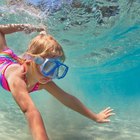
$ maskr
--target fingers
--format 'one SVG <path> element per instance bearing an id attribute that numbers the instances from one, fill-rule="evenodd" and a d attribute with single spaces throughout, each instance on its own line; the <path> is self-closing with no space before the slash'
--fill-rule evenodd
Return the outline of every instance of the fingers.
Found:
<path id="1" fill-rule="evenodd" d="M 102 111 L 98 114 L 98 117 L 97 122 L 100 123 L 106 123 L 110 122 L 110 119 L 107 119 L 111 116 L 116 114 L 112 112 L 114 110 L 109 107 L 108 107 Z"/>
<path id="2" fill-rule="evenodd" d="M 110 114 L 114 109 L 112 109 L 109 107 L 106 108 L 106 109 L 102 111 L 102 112 L 106 114 Z"/>
<path id="3" fill-rule="evenodd" d="M 114 113 L 108 113 L 110 114 L 106 114 L 106 118 L 110 117 L 111 116 L 116 114 Z"/>
<path id="4" fill-rule="evenodd" d="M 101 122 L 104 123 L 109 123 L 110 121 L 110 119 L 105 119 Z"/>
<path id="5" fill-rule="evenodd" d="M 107 119 L 109 117 L 116 114 L 112 112 L 114 109 L 112 109 L 109 107 L 104 110 L 103 111 L 103 112 L 106 116 Z"/>
<path id="6" fill-rule="evenodd" d="M 112 120 L 108 119 L 104 119 L 96 121 L 98 123 L 108 123 Z"/>
<path id="7" fill-rule="evenodd" d="M 102 111 L 104 112 L 106 112 L 112 109 L 109 107 L 107 107 L 107 108 Z"/>

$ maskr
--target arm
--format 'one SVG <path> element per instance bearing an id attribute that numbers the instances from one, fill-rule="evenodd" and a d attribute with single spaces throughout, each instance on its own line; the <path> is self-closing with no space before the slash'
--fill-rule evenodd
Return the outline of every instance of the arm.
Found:
<path id="1" fill-rule="evenodd" d="M 4 51 L 2 50 L 5 49 L 7 45 L 6 43 L 5 34 L 10 34 L 15 32 L 24 31 L 26 33 L 30 33 L 34 31 L 41 32 L 39 31 L 44 31 L 45 29 L 45 27 L 38 27 L 28 24 L 7 24 L 3 25 L 0 25 L 0 51 Z"/>
<path id="2" fill-rule="evenodd" d="M 0 31 L 0 52 L 7 46 L 6 41 L 4 34 L 3 35 Z"/>
<path id="3" fill-rule="evenodd" d="M 0 32 L 3 34 L 10 34 L 15 32 L 24 31 L 26 32 L 24 33 L 29 33 L 34 31 L 41 32 L 39 31 L 43 31 L 46 29 L 43 27 L 38 27 L 33 25 L 27 24 L 6 24 L 4 25 L 0 25 Z"/>
<path id="4" fill-rule="evenodd" d="M 112 114 L 112 110 L 113 109 L 107 108 L 99 113 L 100 114 L 96 114 L 91 111 L 85 106 L 75 97 L 67 93 L 61 89 L 53 82 L 49 82 L 49 83 L 45 85 L 41 85 L 43 86 L 41 87 L 45 89 L 50 93 L 61 102 L 61 103 L 77 112 L 78 112 L 83 115 L 90 119 L 95 121 L 99 123 L 109 122 L 110 120 L 107 118 L 114 114 L 113 112 Z"/>
<path id="5" fill-rule="evenodd" d="M 39 112 L 35 106 L 32 100 L 29 95 L 28 91 L 27 90 L 26 84 L 23 79 L 23 70 L 21 70 L 21 66 L 20 66 L 16 64 L 16 65 L 9 67 L 6 72 L 6 77 L 9 84 L 10 89 L 15 100 L 26 117 L 27 121 L 28 121 L 29 127 L 31 131 L 32 135 L 34 139 L 35 140 L 48 140 L 48 138 L 42 118 Z"/>

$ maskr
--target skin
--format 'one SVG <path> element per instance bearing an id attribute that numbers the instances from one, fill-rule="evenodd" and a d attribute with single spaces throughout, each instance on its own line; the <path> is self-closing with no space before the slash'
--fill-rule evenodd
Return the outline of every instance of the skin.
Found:
<path id="1" fill-rule="evenodd" d="M 53 81 L 46 83 L 46 80 L 49 80 L 49 78 L 44 77 L 35 66 L 33 61 L 27 59 L 23 65 L 15 64 L 11 65 L 7 68 L 5 72 L 5 76 L 8 82 L 12 94 L 14 99 L 24 114 L 26 118 L 31 132 L 34 140 L 47 140 L 49 139 L 47 135 L 43 121 L 40 113 L 38 110 L 30 97 L 29 92 L 35 84 L 36 82 L 40 82 L 39 89 L 40 90 L 44 89 L 47 91 L 53 96 L 66 106 L 79 113 L 90 119 L 99 123 L 105 123 L 110 121 L 109 117 L 115 114 L 112 111 L 114 110 L 109 107 L 97 114 L 88 109 L 85 105 L 82 104 L 80 100 L 73 96 L 69 94 L 56 85 Z M 8 27 L 4 30 L 0 25 L 0 52 L 4 50 L 5 49 L 7 45 L 6 46 L 5 34 L 11 33 L 19 31 L 19 29 L 20 28 L 12 27 Z M 24 79 L 26 73 L 27 77 L 27 81 L 26 83 Z M 32 25 L 29 25 L 30 31 L 35 31 L 31 29 Z M 42 29 L 39 30 L 39 27 L 37 31 L 41 31 Z"/>

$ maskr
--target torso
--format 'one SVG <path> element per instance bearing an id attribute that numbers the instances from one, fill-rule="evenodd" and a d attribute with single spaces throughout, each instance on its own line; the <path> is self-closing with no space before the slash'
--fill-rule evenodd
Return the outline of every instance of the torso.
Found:
<path id="1" fill-rule="evenodd" d="M 25 67 L 23 66 L 25 65 L 20 64 L 15 60 L 18 59 L 18 55 L 17 57 L 9 48 L 6 48 L 5 50 L 0 53 L 0 82 L 3 88 L 9 91 L 10 91 L 7 80 L 6 80 L 9 74 L 11 74 L 11 72 L 7 72 L 13 69 L 13 71 L 15 71 L 16 73 L 17 70 L 15 65 L 20 65 L 23 72 L 23 79 L 27 84 L 26 78 L 27 80 L 26 74 L 27 72 Z M 35 85 L 27 86 L 28 93 L 29 92 L 35 91 L 39 89 L 39 83 L 35 83 Z M 14 68 L 15 66 L 15 70 Z"/>

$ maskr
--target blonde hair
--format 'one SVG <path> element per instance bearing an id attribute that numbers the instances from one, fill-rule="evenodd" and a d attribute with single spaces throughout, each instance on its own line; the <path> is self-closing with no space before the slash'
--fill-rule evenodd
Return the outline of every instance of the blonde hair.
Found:
<path id="1" fill-rule="evenodd" d="M 35 57 L 36 56 L 40 56 L 44 58 L 51 58 L 60 57 L 60 60 L 61 58 L 64 62 L 65 58 L 65 55 L 63 50 L 59 43 L 50 35 L 40 34 L 37 36 L 33 39 L 32 39 L 26 52 L 25 53 Z"/>

